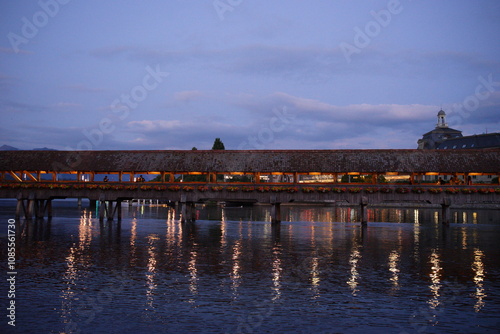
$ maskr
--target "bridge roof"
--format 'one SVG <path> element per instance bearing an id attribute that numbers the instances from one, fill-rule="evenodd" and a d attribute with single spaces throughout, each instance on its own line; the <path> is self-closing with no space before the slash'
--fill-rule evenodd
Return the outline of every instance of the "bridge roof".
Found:
<path id="1" fill-rule="evenodd" d="M 500 149 L 466 150 L 248 150 L 240 151 L 226 150 L 152 151 L 0 151 L 0 171 L 51 171 L 64 172 L 68 171 L 97 172 L 146 172 L 150 171 L 181 172 L 322 172 L 372 172 L 376 173 L 393 172 L 417 172 L 466 173 L 471 172 L 500 173 Z"/>

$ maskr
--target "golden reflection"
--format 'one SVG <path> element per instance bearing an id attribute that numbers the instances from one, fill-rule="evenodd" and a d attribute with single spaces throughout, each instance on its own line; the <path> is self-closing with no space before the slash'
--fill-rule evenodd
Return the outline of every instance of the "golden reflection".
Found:
<path id="1" fill-rule="evenodd" d="M 418 225 L 420 220 L 419 213 L 420 213 L 418 209 L 415 209 L 414 212 L 414 224 L 417 224 Z"/>
<path id="2" fill-rule="evenodd" d="M 222 219 L 220 228 L 221 234 L 221 251 L 225 249 L 227 245 L 227 223 L 224 219 L 223 221 Z"/>
<path id="3" fill-rule="evenodd" d="M 440 258 L 438 253 L 434 250 L 430 257 L 431 269 L 431 273 L 429 274 L 431 281 L 431 285 L 429 286 L 432 296 L 428 303 L 432 309 L 435 309 L 440 303 L 439 299 L 440 295 L 441 281 L 441 274 L 442 270 Z"/>
<path id="4" fill-rule="evenodd" d="M 60 317 L 71 320 L 71 313 L 73 310 L 72 304 L 75 299 L 76 295 L 75 291 L 73 290 L 77 284 L 79 277 L 79 265 L 86 266 L 90 265 L 88 254 L 84 254 L 91 244 L 92 238 L 92 213 L 84 210 L 80 219 L 78 227 L 78 244 L 74 244 L 70 247 L 68 255 L 66 257 L 66 269 L 63 278 L 65 287 L 62 291 L 62 313 Z"/>
<path id="5" fill-rule="evenodd" d="M 236 294 L 239 286 L 241 282 L 241 277 L 240 273 L 241 267 L 242 242 L 240 238 L 239 240 L 237 240 L 233 247 L 232 252 L 232 268 L 231 272 L 230 277 L 232 284 L 232 288 L 234 293 Z"/>
<path id="6" fill-rule="evenodd" d="M 395 214 L 396 220 L 399 224 L 400 223 L 403 221 L 403 211 L 400 209 L 396 209 L 394 210 Z"/>
<path id="7" fill-rule="evenodd" d="M 153 308 L 154 300 L 154 292 L 157 287 L 157 282 L 156 284 L 155 279 L 157 268 L 157 262 L 156 258 L 157 256 L 155 243 L 160 238 L 156 235 L 153 234 L 148 236 L 148 255 L 147 270 L 145 275 L 146 277 L 146 294 L 147 304 L 149 308 Z"/>
<path id="8" fill-rule="evenodd" d="M 194 298 L 198 293 L 198 274 L 196 266 L 197 264 L 197 258 L 198 256 L 196 248 L 197 246 L 196 244 L 192 244 L 194 249 L 190 252 L 190 259 L 188 265 L 188 270 L 190 274 L 189 286 L 189 290 Z M 195 301 L 196 300 L 192 299 L 190 301 L 191 303 Z"/>
<path id="9" fill-rule="evenodd" d="M 467 229 L 466 227 L 462 227 L 460 233 L 461 231 L 461 239 L 462 249 L 467 249 Z"/>
<path id="10" fill-rule="evenodd" d="M 251 240 L 252 238 L 252 228 L 253 224 L 249 221 L 247 221 L 247 234 L 248 240 Z M 239 222 L 242 223 L 242 221 Z"/>
<path id="11" fill-rule="evenodd" d="M 393 250 L 389 255 L 389 270 L 391 273 L 391 277 L 390 279 L 392 283 L 394 288 L 398 288 L 399 286 L 399 274 L 400 270 L 398 269 L 398 265 L 400 258 L 400 257 L 399 253 L 395 250 Z"/>
<path id="12" fill-rule="evenodd" d="M 356 222 L 356 216 L 357 210 L 352 210 L 354 209 L 349 208 L 350 212 L 349 211 L 350 215 L 350 222 Z"/>
<path id="13" fill-rule="evenodd" d="M 88 211 L 84 210 L 81 217 L 80 218 L 80 222 L 78 227 L 79 237 L 79 249 L 83 251 L 84 250 L 90 245 L 92 238 L 92 225 L 91 212 L 86 213 Z"/>
<path id="14" fill-rule="evenodd" d="M 129 241 L 130 247 L 130 261 L 133 266 L 137 261 L 136 250 L 137 228 L 137 220 L 138 219 L 134 218 L 131 223 L 130 242 Z"/>
<path id="15" fill-rule="evenodd" d="M 472 265 L 472 269 L 475 275 L 474 274 L 473 280 L 476 286 L 475 299 L 476 297 L 476 303 L 474 307 L 475 311 L 478 312 L 484 307 L 485 303 L 484 299 L 487 295 L 485 293 L 483 285 L 485 274 L 483 258 L 484 258 L 484 253 L 480 250 L 477 247 L 474 251 L 474 261 Z"/>
<path id="16" fill-rule="evenodd" d="M 169 209 L 167 217 L 166 226 L 166 238 L 165 238 L 167 246 L 169 253 L 173 253 L 175 249 L 176 250 L 181 249 L 182 241 L 183 225 L 181 221 L 175 220 L 175 209 Z"/>
<path id="17" fill-rule="evenodd" d="M 414 249 L 413 253 L 414 259 L 417 263 L 420 263 L 420 252 L 419 248 L 420 244 L 420 224 L 419 220 L 416 219 L 414 225 L 413 231 L 414 241 Z"/>
<path id="18" fill-rule="evenodd" d="M 282 287 L 281 284 L 282 266 L 281 257 L 280 259 L 281 253 L 281 249 L 278 247 L 274 247 L 273 252 L 272 275 L 272 281 L 273 285 L 272 288 L 274 296 L 272 297 L 273 301 L 278 300 L 281 296 L 281 291 Z"/>
<path id="19" fill-rule="evenodd" d="M 312 259 L 311 274 L 311 282 L 314 293 L 314 298 L 318 298 L 320 294 L 319 293 L 320 278 L 319 273 L 319 261 L 318 257 L 313 257 Z"/>
<path id="20" fill-rule="evenodd" d="M 434 224 L 439 224 L 439 213 L 440 212 L 436 211 L 434 213 Z"/>
<path id="21" fill-rule="evenodd" d="M 359 275 L 357 267 L 358 267 L 358 263 L 361 257 L 361 255 L 359 251 L 359 246 L 355 245 L 352 250 L 350 256 L 349 262 L 350 266 L 350 272 L 351 276 L 347 283 L 350 287 L 352 291 L 353 296 L 356 296 L 356 292 L 360 290 L 358 288 L 357 290 Z"/>

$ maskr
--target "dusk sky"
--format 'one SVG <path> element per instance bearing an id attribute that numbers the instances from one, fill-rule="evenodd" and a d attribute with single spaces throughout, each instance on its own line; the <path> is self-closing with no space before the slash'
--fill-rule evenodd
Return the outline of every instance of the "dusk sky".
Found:
<path id="1" fill-rule="evenodd" d="M 339 0 L 317 1 L 289 0 L 181 0 L 121 1 L 73 0 L 9 1 L 2 0 L 0 4 L 0 143 L 23 149 L 46 147 L 62 150 L 87 149 L 97 150 L 134 149 L 211 149 L 215 137 L 220 137 L 228 149 L 329 149 L 416 148 L 418 138 L 435 127 L 437 113 L 441 107 L 448 115 L 449 126 L 461 130 L 466 135 L 500 131 L 500 0 L 385 0 L 355 1 Z"/>

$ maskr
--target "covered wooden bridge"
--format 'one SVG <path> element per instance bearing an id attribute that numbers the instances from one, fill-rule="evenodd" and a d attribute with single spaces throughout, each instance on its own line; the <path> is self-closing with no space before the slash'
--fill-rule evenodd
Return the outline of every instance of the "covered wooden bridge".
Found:
<path id="1" fill-rule="evenodd" d="M 475 150 L 319 150 L 185 151 L 0 151 L 0 198 L 17 197 L 25 206 L 50 207 L 50 199 L 66 197 L 84 197 L 110 204 L 112 208 L 104 207 L 109 219 L 119 208 L 121 201 L 134 198 L 168 199 L 187 203 L 187 209 L 192 203 L 210 199 L 251 201 L 272 203 L 276 210 L 275 220 L 279 221 L 279 204 L 283 202 L 333 202 L 342 200 L 361 205 L 362 210 L 368 203 L 377 203 L 387 200 L 416 200 L 442 204 L 444 209 L 452 203 L 479 202 L 496 202 L 500 195 L 496 192 L 500 170 L 500 149 L 488 149 Z M 438 178 L 452 182 L 436 186 Z"/>
<path id="2" fill-rule="evenodd" d="M 464 180 L 469 176 L 479 176 L 490 175 L 496 178 L 500 173 L 500 149 L 485 149 L 481 150 L 312 150 L 305 150 L 203 151 L 197 150 L 189 151 L 0 151 L 0 182 L 85 181 L 91 182 L 102 181 L 104 175 L 116 175 L 112 180 L 119 182 L 135 182 L 139 175 L 159 175 L 158 182 L 168 182 L 185 181 L 178 176 L 191 175 L 204 175 L 204 181 L 211 183 L 223 181 L 239 180 L 233 176 L 246 175 L 245 181 L 255 183 L 265 182 L 288 183 L 323 183 L 349 182 L 364 176 L 363 180 L 371 183 L 406 180 L 414 182 L 434 181 L 439 176 L 455 175 Z M 222 180 L 216 175 L 226 175 Z"/>

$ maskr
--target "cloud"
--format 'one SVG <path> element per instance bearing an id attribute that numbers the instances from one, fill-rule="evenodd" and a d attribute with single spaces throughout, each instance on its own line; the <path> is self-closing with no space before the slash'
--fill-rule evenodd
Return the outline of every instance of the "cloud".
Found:
<path id="1" fill-rule="evenodd" d="M 376 105 L 368 104 L 355 104 L 343 106 L 332 104 L 318 100 L 295 96 L 282 92 L 277 92 L 264 97 L 260 97 L 249 95 L 236 95 L 231 97 L 231 102 L 236 105 L 249 111 L 255 113 L 272 115 L 272 110 L 276 108 L 281 108 L 285 106 L 291 111 L 304 120 L 308 120 L 313 119 L 317 121 L 336 122 L 360 122 L 374 124 L 396 124 L 400 122 L 406 122 L 413 121 L 420 122 L 429 117 L 433 117 L 438 111 L 438 106 L 414 104 L 410 105 L 390 104 L 380 104 Z"/>
<path id="2" fill-rule="evenodd" d="M 89 87 L 85 85 L 81 84 L 74 84 L 76 85 L 71 85 L 63 87 L 71 91 L 79 93 L 98 93 L 105 92 L 106 90 L 102 88 L 94 87 Z"/>
<path id="3" fill-rule="evenodd" d="M 68 109 L 81 108 L 82 106 L 81 104 L 68 102 L 59 102 L 51 106 L 57 109 Z"/>
<path id="4" fill-rule="evenodd" d="M 143 133 L 158 132 L 176 129 L 180 128 L 183 124 L 177 120 L 168 121 L 162 120 L 143 120 L 141 121 L 132 121 L 127 123 L 128 127 L 136 132 L 145 132 Z"/>
<path id="5" fill-rule="evenodd" d="M 185 103 L 193 101 L 198 99 L 204 96 L 204 95 L 201 91 L 195 90 L 191 90 L 193 91 L 183 91 L 174 93 L 174 100 L 181 102 L 185 102 Z"/>
<path id="6" fill-rule="evenodd" d="M 39 112 L 48 109 L 44 106 L 21 102 L 14 101 L 8 100 L 0 100 L 0 105 L 3 109 L 4 112 L 14 113 L 14 114 L 19 112 L 23 113 L 30 112 Z"/>
<path id="7" fill-rule="evenodd" d="M 376 76 L 405 78 L 409 75 L 415 78 L 439 80 L 436 76 L 436 69 L 442 74 L 456 76 L 473 73 L 491 72 L 492 68 L 500 68 L 500 62 L 483 59 L 472 53 L 448 51 L 396 50 L 373 46 L 363 49 L 351 63 L 347 62 L 340 48 L 334 45 L 325 47 L 254 44 L 248 44 L 241 46 L 223 49 L 215 49 L 193 48 L 178 50 L 161 50 L 130 46 L 119 46 L 97 49 L 90 52 L 91 55 L 100 58 L 111 58 L 124 57 L 130 61 L 138 61 L 148 64 L 160 63 L 165 64 L 189 64 L 191 68 L 196 65 L 205 70 L 214 70 L 229 75 L 237 75 L 273 77 L 304 83 L 318 83 L 333 80 L 338 77 L 351 76 L 363 77 Z"/>
<path id="8" fill-rule="evenodd" d="M 5 54 L 32 54 L 32 52 L 24 50 L 18 50 L 16 51 L 11 48 L 0 47 L 0 53 Z"/>

